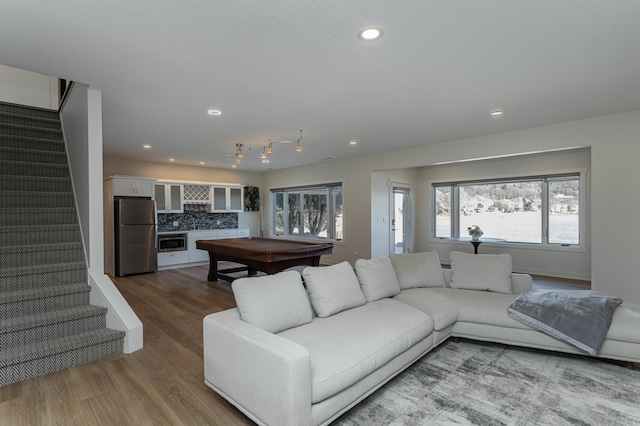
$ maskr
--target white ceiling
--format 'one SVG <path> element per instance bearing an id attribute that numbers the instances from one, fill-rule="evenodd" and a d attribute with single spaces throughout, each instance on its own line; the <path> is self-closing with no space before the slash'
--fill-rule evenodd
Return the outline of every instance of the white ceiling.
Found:
<path id="1" fill-rule="evenodd" d="M 177 163 L 229 168 L 234 163 L 235 143 L 246 146 L 239 169 L 259 171 L 318 162 L 328 158 L 341 158 L 631 110 L 640 108 L 640 1 L 634 0 L 443 0 L 381 1 L 235 0 L 115 0 L 96 2 L 81 0 L 2 0 L 0 11 L 0 64 L 85 83 L 102 92 L 105 152 L 162 162 L 174 157 Z M 259 156 L 269 139 L 294 141 L 303 128 L 302 153 L 295 153 L 295 146 L 276 143 L 270 164 L 261 163 Z M 359 30 L 374 24 L 385 31 L 379 42 L 364 42 L 356 37 Z M 493 109 L 505 109 L 504 117 L 493 120 L 489 114 Z M 221 109 L 221 117 L 207 115 L 208 109 Z M 347 143 L 354 138 L 359 142 L 354 148 Z"/>

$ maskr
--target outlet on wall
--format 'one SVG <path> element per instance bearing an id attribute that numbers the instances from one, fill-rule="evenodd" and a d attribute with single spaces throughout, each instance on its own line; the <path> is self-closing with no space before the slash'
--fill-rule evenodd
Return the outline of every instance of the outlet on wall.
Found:
<path id="1" fill-rule="evenodd" d="M 216 225 L 220 225 L 221 223 L 220 219 L 219 221 L 218 219 L 216 222 Z"/>
<path id="2" fill-rule="evenodd" d="M 179 226 L 179 221 L 173 221 L 173 226 L 175 227 Z"/>
<path id="3" fill-rule="evenodd" d="M 358 250 L 354 251 L 354 257 L 358 257 L 359 255 L 358 251 L 356 251 Z"/>

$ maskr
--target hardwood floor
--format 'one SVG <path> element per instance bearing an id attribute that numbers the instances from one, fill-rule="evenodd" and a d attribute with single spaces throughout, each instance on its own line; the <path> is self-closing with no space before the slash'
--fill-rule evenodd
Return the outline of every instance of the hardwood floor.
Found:
<path id="1" fill-rule="evenodd" d="M 229 282 L 207 282 L 208 266 L 200 266 L 113 279 L 116 285 L 144 324 L 144 348 L 130 355 L 119 355 L 103 360 L 0 388 L 0 425 L 65 425 L 254 425 L 250 420 L 205 385 L 203 381 L 202 318 L 208 314 L 234 307 L 235 303 Z M 582 288 L 590 283 L 568 280 L 554 280 L 542 277 L 534 277 L 534 288 Z"/>

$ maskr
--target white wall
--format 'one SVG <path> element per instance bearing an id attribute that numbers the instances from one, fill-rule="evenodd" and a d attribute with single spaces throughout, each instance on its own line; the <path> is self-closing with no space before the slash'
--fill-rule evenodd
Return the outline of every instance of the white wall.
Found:
<path id="1" fill-rule="evenodd" d="M 640 304 L 640 259 L 638 245 L 640 229 L 636 224 L 640 205 L 640 168 L 636 165 L 640 155 L 640 110 L 623 113 L 441 143 L 353 158 L 323 162 L 318 164 L 266 173 L 264 181 L 265 190 L 275 187 L 335 180 L 338 176 L 344 180 L 345 240 L 338 245 L 330 261 L 354 260 L 353 251 L 358 250 L 361 257 L 369 257 L 371 253 L 371 174 L 375 171 L 419 167 L 461 161 L 493 158 L 585 147 L 591 147 L 591 268 L 592 288 L 622 297 L 626 303 Z M 421 233 L 419 239 L 421 248 L 426 237 Z M 265 211 L 271 207 L 267 197 Z M 265 222 L 265 230 L 270 226 Z"/>
<path id="2" fill-rule="evenodd" d="M 91 249 L 90 232 L 90 221 L 89 217 L 90 211 L 91 195 L 89 189 L 89 150 L 88 129 L 89 121 L 87 85 L 76 84 L 70 94 L 60 114 L 63 128 L 71 172 L 80 224 L 88 264 L 91 268 L 89 261 Z"/>
<path id="3" fill-rule="evenodd" d="M 17 104 L 49 109 L 58 110 L 58 79 L 40 74 L 32 72 L 0 65 L 0 101 Z"/>
<path id="4" fill-rule="evenodd" d="M 124 353 L 130 353 L 143 347 L 143 325 L 104 271 L 104 243 L 102 159 L 102 97 L 100 92 L 81 84 L 74 84 L 61 113 L 61 117 L 76 203 L 89 274 L 88 281 L 91 287 L 90 300 L 91 304 L 108 308 L 107 327 L 127 332 L 124 342 Z"/>
<path id="5" fill-rule="evenodd" d="M 419 171 L 420 188 L 419 201 L 421 213 L 419 217 L 420 239 L 420 251 L 438 250 L 442 263 L 450 264 L 449 253 L 454 250 L 472 252 L 470 243 L 459 243 L 429 238 L 433 233 L 433 223 L 430 216 L 430 208 L 433 204 L 431 186 L 431 182 L 498 178 L 508 176 L 518 176 L 581 170 L 586 170 L 586 193 L 580 195 L 589 203 L 590 150 L 585 148 L 487 160 L 423 167 Z M 574 248 L 541 249 L 525 245 L 493 245 L 486 243 L 481 246 L 481 253 L 510 253 L 513 260 L 514 270 L 525 273 L 587 280 L 591 279 L 589 240 L 589 213 L 588 208 L 584 215 L 586 222 L 586 235 L 581 235 L 586 242 L 584 249 Z"/>

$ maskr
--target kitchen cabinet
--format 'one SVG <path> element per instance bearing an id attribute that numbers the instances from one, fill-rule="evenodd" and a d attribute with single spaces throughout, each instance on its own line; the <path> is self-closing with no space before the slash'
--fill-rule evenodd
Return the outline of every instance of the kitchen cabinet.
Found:
<path id="1" fill-rule="evenodd" d="M 158 269 L 161 270 L 193 266 L 196 264 L 202 264 L 209 261 L 209 253 L 205 250 L 200 250 L 195 247 L 198 240 L 206 240 L 230 238 L 248 238 L 250 235 L 250 231 L 247 227 L 240 229 L 197 230 L 192 231 L 188 231 L 187 242 L 187 250 L 168 252 L 158 252 Z"/>
<path id="2" fill-rule="evenodd" d="M 155 184 L 155 198 L 158 213 L 183 213 L 184 209 L 183 205 L 184 189 L 182 184 L 172 183 L 165 183 L 159 182 Z"/>
<path id="3" fill-rule="evenodd" d="M 215 185 L 211 187 L 211 193 L 210 197 L 211 201 L 211 212 L 242 212 L 244 201 L 243 187 L 231 186 L 223 186 Z"/>
<path id="4" fill-rule="evenodd" d="M 149 179 L 142 179 L 127 177 L 112 177 L 113 189 L 113 196 L 126 196 L 149 197 L 154 197 L 154 188 L 155 180 Z"/>
<path id="5" fill-rule="evenodd" d="M 205 262 L 209 260 L 208 252 L 204 250 L 200 250 L 196 248 L 196 240 L 203 240 L 216 239 L 218 231 L 212 230 L 210 231 L 195 231 L 189 232 L 188 243 L 188 257 L 190 263 L 197 262 Z"/>
<path id="6" fill-rule="evenodd" d="M 210 195 L 211 197 L 210 185 L 196 184 L 184 184 L 184 198 L 183 202 L 186 204 L 210 204 L 211 202 Z"/>
<path id="7" fill-rule="evenodd" d="M 158 262 L 157 260 L 158 267 L 185 264 L 189 263 L 189 258 L 188 251 L 184 250 L 185 251 L 163 252 L 158 253 Z"/>

